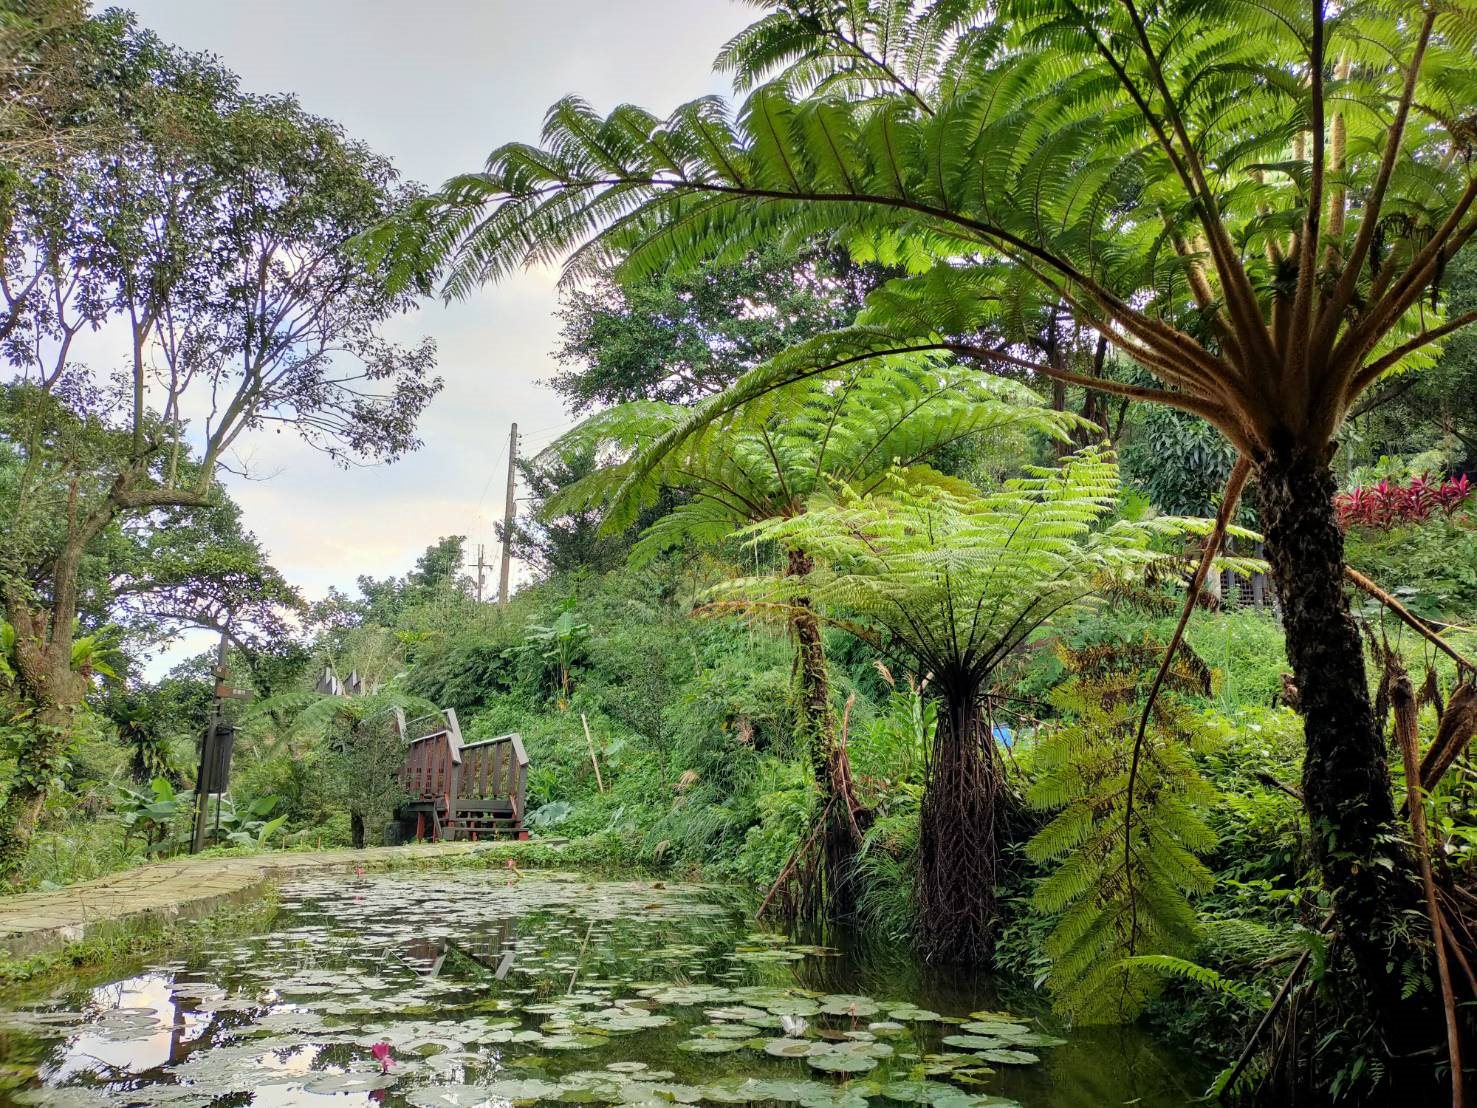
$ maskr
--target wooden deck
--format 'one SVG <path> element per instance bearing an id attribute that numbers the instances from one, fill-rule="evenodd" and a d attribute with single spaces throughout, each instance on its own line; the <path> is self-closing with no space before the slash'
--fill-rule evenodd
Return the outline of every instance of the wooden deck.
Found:
<path id="1" fill-rule="evenodd" d="M 410 798 L 398 813 L 402 837 L 432 840 L 479 840 L 497 838 L 528 838 L 523 826 L 529 760 L 518 732 L 465 744 L 454 710 L 448 709 L 434 715 L 401 723 L 401 733 L 410 736 L 400 780 Z"/>

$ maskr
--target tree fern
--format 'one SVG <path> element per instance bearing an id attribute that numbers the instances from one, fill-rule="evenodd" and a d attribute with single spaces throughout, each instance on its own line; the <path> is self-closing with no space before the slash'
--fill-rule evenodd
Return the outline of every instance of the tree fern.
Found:
<path id="1" fill-rule="evenodd" d="M 802 602 L 931 677 L 929 688 L 940 704 L 927 770 L 916 889 L 922 950 L 928 957 L 983 961 L 992 945 L 999 840 L 1011 806 L 983 703 L 994 668 L 1054 614 L 1089 603 L 1094 590 L 1115 577 L 1136 575 L 1167 556 L 1156 549 L 1156 539 L 1200 528 L 1203 521 L 1113 519 L 1119 488 L 1117 467 L 1105 452 L 1093 449 L 1076 453 L 1057 468 L 1037 468 L 980 495 L 910 481 L 900 472 L 864 498 L 848 490 L 800 515 L 758 523 L 746 531 L 752 542 L 772 541 L 806 550 L 817 563 L 805 576 L 753 577 L 718 586 L 712 594 L 722 601 L 781 608 Z"/>
<path id="2" fill-rule="evenodd" d="M 842 482 L 863 495 L 875 489 L 896 466 L 911 467 L 910 480 L 948 485 L 948 478 L 921 467 L 927 458 L 949 444 L 971 436 L 1040 434 L 1064 442 L 1077 420 L 1046 408 L 1034 392 L 1015 382 L 983 377 L 930 354 L 863 357 L 844 369 L 815 372 L 764 390 L 754 390 L 747 376 L 727 391 L 693 408 L 643 401 L 618 406 L 594 415 L 547 449 L 551 456 L 593 446 L 607 461 L 598 472 L 560 492 L 545 508 L 549 515 L 600 507 L 610 528 L 626 528 L 668 488 L 689 493 L 693 510 L 665 523 L 639 556 L 649 556 L 684 539 L 687 519 L 702 530 L 725 513 L 733 529 L 761 520 L 798 514 L 812 499 Z"/>
<path id="3" fill-rule="evenodd" d="M 1019 383 L 983 377 L 928 355 L 861 358 L 843 370 L 805 376 L 753 396 L 740 384 L 692 411 L 684 407 L 643 401 L 616 407 L 594 415 L 549 448 L 554 456 L 593 451 L 606 461 L 602 468 L 550 498 L 544 514 L 556 516 L 599 509 L 608 528 L 624 529 L 666 492 L 678 491 L 686 498 L 645 529 L 631 552 L 638 563 L 684 543 L 715 544 L 747 524 L 799 516 L 841 487 L 862 496 L 888 483 L 945 489 L 967 496 L 969 486 L 928 466 L 925 459 L 949 444 L 972 436 L 1045 435 L 1065 442 L 1075 418 L 1045 408 L 1038 396 Z M 836 825 L 825 834 L 826 896 L 804 891 L 794 902 L 833 912 L 847 911 L 847 870 L 862 841 L 854 797 L 839 795 L 850 775 L 834 737 L 823 637 L 808 598 L 793 594 L 781 608 L 796 643 L 797 735 L 809 749 L 822 812 Z M 812 555 L 801 542 L 782 542 L 788 576 L 802 577 L 810 570 Z"/>
<path id="4" fill-rule="evenodd" d="M 1141 643 L 1110 643 L 1061 653 L 1072 675 L 1052 696 L 1053 705 L 1068 716 L 1068 723 L 1045 734 L 1036 753 L 1040 774 L 1028 796 L 1034 808 L 1055 813 L 1027 846 L 1030 858 L 1055 868 L 1036 885 L 1034 907 L 1058 917 L 1044 947 L 1052 963 L 1048 980 L 1056 1008 L 1082 1023 L 1121 1022 L 1133 1019 L 1156 991 L 1165 970 L 1192 965 L 1183 961 L 1197 946 L 1201 932 L 1189 897 L 1208 890 L 1213 878 L 1199 858 L 1215 841 L 1199 810 L 1215 798 L 1189 754 L 1207 741 L 1204 730 L 1177 694 L 1203 691 L 1208 674 L 1183 656 L 1170 669 L 1145 736 L 1131 817 L 1124 804 L 1135 735 L 1148 681 L 1163 655 L 1163 645 L 1147 640 Z M 1216 975 L 1207 969 L 1199 974 L 1207 981 Z"/>
<path id="5" fill-rule="evenodd" d="M 723 59 L 752 90 L 736 111 L 716 97 L 690 102 L 665 119 L 626 105 L 602 117 L 574 98 L 549 111 L 541 147 L 513 144 L 493 151 L 483 171 L 455 178 L 371 237 L 370 251 L 408 280 L 439 265 L 454 296 L 525 265 L 563 262 L 571 275 L 618 260 L 628 274 L 740 256 L 757 243 L 832 237 L 857 257 L 905 265 L 915 276 L 875 299 L 861 328 L 808 342 L 751 377 L 750 394 L 869 354 L 942 350 L 991 370 L 1022 369 L 1058 383 L 1178 408 L 1212 423 L 1257 470 L 1262 515 L 1305 725 L 1304 789 L 1321 873 L 1343 911 L 1369 1012 L 1401 1059 L 1424 1058 L 1423 1025 L 1387 971 L 1389 936 L 1402 934 L 1402 913 L 1421 910 L 1406 851 L 1388 865 L 1397 828 L 1384 743 L 1367 695 L 1361 643 L 1342 593 L 1342 540 L 1333 511 L 1331 455 L 1340 427 L 1364 391 L 1386 374 L 1421 366 L 1449 333 L 1477 322 L 1477 310 L 1445 314 L 1441 283 L 1449 260 L 1477 237 L 1477 188 L 1472 121 L 1477 104 L 1477 2 L 1461 0 L 1426 5 L 1314 0 L 1169 0 L 1149 6 L 1094 0 L 853 0 L 768 4 L 759 28 L 732 42 Z M 1058 314 L 1141 366 L 1154 384 L 1111 380 L 1031 352 L 1041 318 Z"/>

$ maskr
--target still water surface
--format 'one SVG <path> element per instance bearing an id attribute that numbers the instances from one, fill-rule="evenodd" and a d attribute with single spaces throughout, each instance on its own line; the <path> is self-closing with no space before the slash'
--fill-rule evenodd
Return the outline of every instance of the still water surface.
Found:
<path id="1" fill-rule="evenodd" d="M 11 1001 L 0 1015 L 0 1064 L 11 1091 L 0 1090 L 0 1103 L 70 1105 L 506 1106 L 514 1103 L 669 1104 L 798 1104 L 808 1108 L 920 1104 L 948 1108 L 1071 1108 L 1131 1104 L 1144 1108 L 1181 1108 L 1203 1090 L 1205 1073 L 1132 1029 L 1063 1030 L 1026 989 L 996 988 L 982 975 L 925 971 L 893 951 L 843 952 L 758 929 L 722 893 L 693 887 L 467 872 L 322 877 L 285 886 L 270 930 L 216 941 L 181 960 L 151 962 L 108 982 L 73 980 Z"/>

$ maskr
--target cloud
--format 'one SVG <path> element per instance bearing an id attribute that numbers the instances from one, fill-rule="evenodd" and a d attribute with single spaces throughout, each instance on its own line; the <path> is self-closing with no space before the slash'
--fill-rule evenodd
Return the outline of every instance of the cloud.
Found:
<path id="1" fill-rule="evenodd" d="M 306 110 L 335 119 L 352 135 L 392 158 L 406 178 L 432 184 L 480 165 L 487 152 L 504 141 L 536 139 L 545 108 L 562 94 L 577 91 L 603 110 L 626 100 L 663 112 L 694 96 L 728 89 L 711 70 L 711 59 L 724 41 L 748 22 L 753 12 L 727 0 L 425 0 L 409 8 L 400 0 L 254 0 L 249 4 L 205 4 L 195 0 L 137 0 L 129 5 L 143 24 L 183 48 L 214 52 L 253 92 L 297 94 Z M 508 424 L 517 419 L 531 450 L 545 445 L 568 419 L 554 393 L 536 384 L 556 369 L 550 354 L 557 344 L 556 272 L 528 271 L 457 305 L 431 304 L 393 325 L 392 336 L 406 342 L 428 333 L 436 340 L 445 389 L 422 421 L 423 450 L 395 466 L 343 471 L 287 435 L 260 434 L 242 444 L 241 454 L 259 480 L 228 480 L 252 528 L 289 579 L 316 597 L 333 584 L 350 589 L 356 576 L 404 573 L 426 546 L 445 534 L 464 534 L 493 548 L 492 524 L 501 511 Z"/>

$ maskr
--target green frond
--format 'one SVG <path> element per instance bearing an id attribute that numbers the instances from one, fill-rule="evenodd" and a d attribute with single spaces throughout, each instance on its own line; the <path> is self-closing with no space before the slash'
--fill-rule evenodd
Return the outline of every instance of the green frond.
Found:
<path id="1" fill-rule="evenodd" d="M 1211 889 L 1214 877 L 1199 857 L 1213 848 L 1216 840 L 1203 815 L 1216 796 L 1185 751 L 1204 742 L 1201 723 L 1179 701 L 1184 693 L 1203 691 L 1203 674 L 1182 654 L 1170 668 L 1141 747 L 1131 812 L 1127 801 L 1135 739 L 1149 684 L 1164 654 L 1161 643 L 1109 642 L 1060 653 L 1072 676 L 1052 693 L 1052 702 L 1067 720 L 1043 735 L 1033 755 L 1037 774 L 1027 798 L 1034 808 L 1056 813 L 1026 846 L 1029 858 L 1055 867 L 1033 890 L 1033 907 L 1056 918 L 1045 945 L 1052 962 L 1047 980 L 1056 1006 L 1080 1023 L 1130 1021 L 1157 992 L 1163 970 L 1193 965 L 1183 960 L 1198 946 L 1202 929 L 1189 899 Z"/>
<path id="2" fill-rule="evenodd" d="M 1439 307 L 1411 304 L 1366 334 L 1361 309 L 1389 275 L 1413 264 L 1436 227 L 1463 218 L 1477 78 L 1470 47 L 1477 38 L 1477 10 L 1466 0 L 1439 6 L 1378 214 L 1368 207 L 1422 20 L 1382 3 L 1355 3 L 1324 13 L 1322 60 L 1340 59 L 1314 106 L 1312 9 L 1278 0 L 1170 0 L 1137 17 L 1130 6 L 1075 0 L 1011 0 L 992 6 L 969 0 L 850 0 L 822 5 L 764 4 L 759 21 L 727 43 L 718 60 L 748 95 L 735 109 L 714 96 L 691 101 L 664 119 L 627 104 L 603 116 L 572 96 L 549 110 L 539 145 L 510 144 L 493 151 L 481 171 L 457 176 L 366 238 L 367 253 L 407 282 L 439 269 L 454 298 L 530 265 L 562 264 L 570 277 L 615 265 L 628 277 L 740 256 L 760 244 L 825 239 L 845 244 L 855 257 L 902 264 L 919 278 L 876 295 L 866 323 L 887 333 L 889 347 L 919 349 L 945 335 L 984 335 L 986 348 L 1007 349 L 1035 330 L 1043 310 L 1069 301 L 1077 321 L 1134 353 L 1117 324 L 1122 317 L 1172 329 L 1209 361 L 1223 357 L 1216 331 L 1230 302 L 1246 296 L 1268 327 L 1287 289 L 1282 245 L 1309 221 L 1313 164 L 1302 137 L 1315 111 L 1340 120 L 1346 153 L 1324 182 L 1347 203 L 1341 221 L 1322 220 L 1319 258 L 1345 258 L 1358 241 L 1369 246 L 1323 348 L 1358 349 L 1372 373 L 1420 365 L 1433 350 L 1402 350 L 1405 340 L 1442 322 Z M 1184 392 L 1188 379 L 1145 361 L 1162 382 L 1157 398 L 1212 419 L 1234 437 L 1239 425 Z M 1205 238 L 1213 221 L 1237 255 L 1236 267 L 1219 266 Z M 1159 104 L 1167 97 L 1186 139 L 1167 137 Z M 1315 279 L 1339 279 L 1335 261 L 1325 261 Z"/>
<path id="3" fill-rule="evenodd" d="M 811 501 L 806 511 L 753 524 L 743 532 L 750 543 L 772 542 L 807 552 L 816 563 L 814 571 L 799 577 L 744 579 L 715 587 L 713 597 L 782 604 L 805 595 L 828 614 L 873 628 L 876 637 L 938 672 L 986 676 L 1039 626 L 1060 612 L 1088 603 L 1105 579 L 1138 574 L 1167 556 L 1154 550 L 1155 540 L 1175 525 L 1111 519 L 1120 494 L 1118 471 L 1110 456 L 1098 448 L 1072 454 L 1057 468 L 1035 468 L 984 493 L 965 492 L 898 470 L 863 486 L 845 485 L 834 495 Z"/>
<path id="4" fill-rule="evenodd" d="M 860 496 L 875 490 L 901 468 L 903 482 L 969 495 L 969 486 L 926 467 L 926 459 L 950 444 L 979 435 L 1037 435 L 1064 442 L 1080 418 L 1047 408 L 1036 394 L 1017 382 L 987 377 L 955 365 L 936 352 L 882 354 L 870 352 L 839 365 L 829 362 L 807 374 L 793 374 L 794 354 L 783 359 L 782 380 L 764 389 L 755 386 L 777 372 L 771 364 L 757 368 L 724 392 L 690 409 L 648 402 L 620 405 L 591 417 L 548 448 L 548 456 L 592 450 L 604 461 L 602 468 L 557 494 L 544 508 L 549 515 L 600 508 L 608 528 L 624 529 L 665 489 L 684 491 L 699 505 L 677 519 L 662 520 L 636 550 L 641 559 L 689 538 L 716 542 L 746 524 L 798 514 L 842 484 Z"/>

